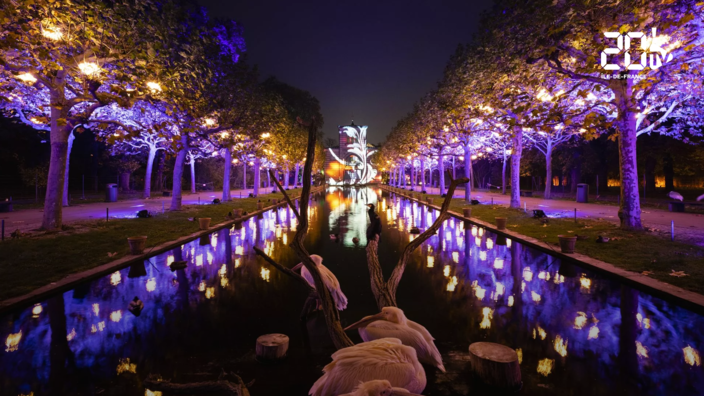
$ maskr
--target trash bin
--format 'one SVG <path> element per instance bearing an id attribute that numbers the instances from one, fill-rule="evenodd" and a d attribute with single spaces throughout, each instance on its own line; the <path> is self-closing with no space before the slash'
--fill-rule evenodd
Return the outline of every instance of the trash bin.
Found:
<path id="1" fill-rule="evenodd" d="M 116 183 L 110 183 L 106 185 L 106 202 L 116 202 L 117 200 L 118 188 Z"/>
<path id="2" fill-rule="evenodd" d="M 584 183 L 579 183 L 581 184 L 577 184 L 577 191 L 576 202 L 581 203 L 588 203 L 589 187 L 589 185 Z"/>

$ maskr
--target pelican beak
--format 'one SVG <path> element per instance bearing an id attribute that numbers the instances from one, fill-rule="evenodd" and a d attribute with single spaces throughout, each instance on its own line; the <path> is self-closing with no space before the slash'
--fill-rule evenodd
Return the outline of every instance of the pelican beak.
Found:
<path id="1" fill-rule="evenodd" d="M 378 320 L 383 320 L 384 318 L 382 312 L 371 316 L 368 316 L 353 324 L 349 326 L 344 329 L 345 331 L 365 327 L 371 323 Z"/>
<path id="2" fill-rule="evenodd" d="M 392 391 L 391 396 L 423 396 L 414 393 L 410 393 L 406 390 L 401 388 L 392 388 Z"/>

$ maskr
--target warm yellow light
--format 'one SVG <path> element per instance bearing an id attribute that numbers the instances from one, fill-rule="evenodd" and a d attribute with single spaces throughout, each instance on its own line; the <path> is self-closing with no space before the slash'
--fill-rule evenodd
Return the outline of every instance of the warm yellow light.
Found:
<path id="1" fill-rule="evenodd" d="M 122 314 L 121 310 L 116 310 L 118 311 L 113 311 L 110 315 L 110 320 L 114 322 L 119 322 L 122 318 Z"/>
<path id="2" fill-rule="evenodd" d="M 117 271 L 112 274 L 111 273 L 110 282 L 113 286 L 117 286 L 121 281 L 121 275 L 119 271 Z"/>
<path id="3" fill-rule="evenodd" d="M 486 150 L 486 152 L 491 152 L 494 150 L 490 147 L 487 147 Z"/>
<path id="4" fill-rule="evenodd" d="M 131 363 L 129 358 L 123 358 L 125 359 L 120 359 L 117 368 L 117 375 L 121 374 L 125 372 L 136 373 L 136 364 L 132 363 Z"/>
<path id="5" fill-rule="evenodd" d="M 582 276 L 580 279 L 581 289 L 584 289 L 581 291 L 585 291 L 588 292 L 591 286 L 591 281 L 590 279 L 586 277 L 586 274 L 582 274 Z"/>
<path id="6" fill-rule="evenodd" d="M 574 324 L 574 328 L 577 329 L 581 329 L 585 326 L 587 322 L 587 318 L 586 313 L 582 312 L 577 312 L 577 316 L 575 319 Z"/>
<path id="7" fill-rule="evenodd" d="M 526 282 L 530 282 L 532 280 L 533 276 L 533 274 L 530 268 L 531 267 L 525 267 L 523 271 L 523 278 L 524 278 Z"/>
<path id="8" fill-rule="evenodd" d="M 206 118 L 203 120 L 203 124 L 208 127 L 214 126 L 216 123 L 216 121 L 212 118 Z"/>
<path id="9" fill-rule="evenodd" d="M 155 82 L 147 82 L 146 84 L 147 86 L 153 93 L 162 92 L 162 89 L 159 83 Z"/>
<path id="10" fill-rule="evenodd" d="M 427 267 L 429 268 L 433 268 L 434 266 L 434 257 L 432 256 L 428 256 L 427 259 Z"/>
<path id="11" fill-rule="evenodd" d="M 22 332 L 21 329 L 18 333 L 10 334 L 8 336 L 5 343 L 6 347 L 6 352 L 13 352 L 17 350 L 18 348 L 19 343 L 22 337 Z"/>
<path id="12" fill-rule="evenodd" d="M 445 277 L 449 277 L 450 273 L 450 267 L 449 265 L 445 265 L 443 269 L 443 273 Z"/>
<path id="13" fill-rule="evenodd" d="M 60 28 L 54 25 L 47 20 L 43 20 L 42 23 L 42 35 L 45 37 L 55 41 L 59 40 L 64 36 Z"/>
<path id="14" fill-rule="evenodd" d="M 504 265 L 504 260 L 501 258 L 495 258 L 494 263 L 494 268 L 497 269 L 503 269 Z"/>
<path id="15" fill-rule="evenodd" d="M 100 68 L 96 63 L 90 62 L 85 62 L 85 61 L 78 64 L 78 66 L 79 70 L 84 74 L 90 77 L 92 77 L 96 76 L 100 73 L 101 69 Z"/>
<path id="16" fill-rule="evenodd" d="M 540 302 L 541 300 L 541 295 L 535 292 L 536 291 L 531 291 L 532 300 L 535 302 Z"/>
<path id="17" fill-rule="evenodd" d="M 636 341 L 636 352 L 639 357 L 644 358 L 648 358 L 648 349 L 642 345 L 639 341 Z"/>
<path id="18" fill-rule="evenodd" d="M 537 372 L 542 375 L 547 377 L 551 372 L 554 364 L 554 360 L 545 358 L 547 359 L 540 360 L 537 368 Z"/>
<path id="19" fill-rule="evenodd" d="M 147 281 L 146 286 L 147 291 L 150 292 L 154 291 L 156 288 L 156 282 L 155 278 L 152 278 Z"/>
<path id="20" fill-rule="evenodd" d="M 32 311 L 33 317 L 37 317 L 42 313 L 43 309 L 41 304 L 37 304 L 33 307 Z"/>
<path id="21" fill-rule="evenodd" d="M 215 291 L 214 287 L 208 287 L 206 290 L 205 295 L 206 299 L 211 299 L 213 296 L 214 298 Z"/>
<path id="22" fill-rule="evenodd" d="M 699 366 L 701 365 L 700 356 L 697 350 L 688 345 L 686 348 L 683 348 L 684 358 L 685 362 L 690 365 L 693 366 Z"/>
<path id="23" fill-rule="evenodd" d="M 480 328 L 485 329 L 487 329 L 491 327 L 491 322 L 493 310 L 492 309 L 488 307 L 483 307 L 482 312 L 483 318 L 481 323 L 480 324 Z"/>
<path id="24" fill-rule="evenodd" d="M 33 84 L 38 80 L 31 74 L 29 73 L 23 73 L 19 75 L 18 74 L 17 78 L 26 83 Z"/>
<path id="25" fill-rule="evenodd" d="M 267 282 L 269 282 L 270 278 L 270 270 L 267 269 L 262 267 L 260 272 L 261 278 Z"/>
<path id="26" fill-rule="evenodd" d="M 588 337 L 589 340 L 593 339 L 597 339 L 599 334 L 599 330 L 596 324 L 595 324 L 590 328 L 589 332 Z"/>
<path id="27" fill-rule="evenodd" d="M 567 353 L 567 350 L 568 340 L 563 340 L 561 336 L 557 335 L 553 343 L 555 351 L 563 357 L 566 357 Z"/>
<path id="28" fill-rule="evenodd" d="M 270 137 L 270 133 L 263 133 L 262 135 L 261 133 L 261 138 L 264 139 L 268 138 Z"/>

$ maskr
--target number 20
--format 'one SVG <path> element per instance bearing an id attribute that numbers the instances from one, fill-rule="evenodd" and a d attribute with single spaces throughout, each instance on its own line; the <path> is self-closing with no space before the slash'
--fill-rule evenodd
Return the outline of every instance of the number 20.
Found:
<path id="1" fill-rule="evenodd" d="M 622 68 L 617 64 L 612 64 L 608 63 L 608 55 L 615 55 L 625 50 L 624 60 L 624 64 L 628 70 L 643 70 L 647 65 L 647 56 L 645 50 L 641 55 L 640 60 L 640 64 L 636 63 L 631 64 L 631 56 L 629 51 L 631 46 L 631 39 L 640 39 L 642 48 L 642 41 L 645 37 L 644 32 L 631 32 L 624 36 L 617 32 L 605 32 L 604 35 L 607 38 L 615 38 L 617 42 L 617 48 L 609 47 L 602 51 L 601 56 L 601 66 L 606 70 L 619 70 Z"/>

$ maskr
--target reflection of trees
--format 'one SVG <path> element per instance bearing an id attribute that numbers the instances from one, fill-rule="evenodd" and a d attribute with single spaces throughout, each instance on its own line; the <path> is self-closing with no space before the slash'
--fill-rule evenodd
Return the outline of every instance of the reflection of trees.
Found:
<path id="1" fill-rule="evenodd" d="M 67 360 L 73 362 L 74 358 L 68 344 L 67 335 L 67 325 L 64 302 L 64 297 L 63 292 L 49 299 L 47 303 L 51 333 L 49 357 L 50 371 L 49 378 L 50 394 L 55 395 L 63 395 L 66 375 L 66 364 Z"/>

